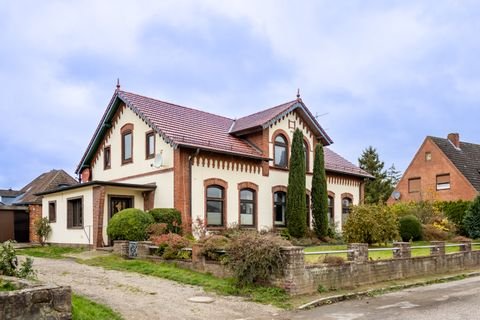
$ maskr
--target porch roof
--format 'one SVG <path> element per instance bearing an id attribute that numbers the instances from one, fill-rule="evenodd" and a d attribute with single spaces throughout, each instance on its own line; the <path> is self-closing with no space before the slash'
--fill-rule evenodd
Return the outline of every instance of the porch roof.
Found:
<path id="1" fill-rule="evenodd" d="M 135 184 L 125 183 L 106 181 L 90 181 L 92 182 L 81 183 L 76 185 L 70 186 L 61 187 L 51 190 L 42 192 L 35 195 L 39 196 L 72 190 L 86 187 L 103 186 L 117 187 L 137 190 L 142 191 L 155 190 L 157 186 L 154 184 Z"/>

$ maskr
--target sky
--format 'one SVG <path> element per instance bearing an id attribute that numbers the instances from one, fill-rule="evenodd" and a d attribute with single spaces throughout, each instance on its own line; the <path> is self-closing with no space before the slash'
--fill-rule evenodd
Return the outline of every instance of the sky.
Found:
<path id="1" fill-rule="evenodd" d="M 63 169 L 72 175 L 114 91 L 118 77 L 124 90 L 230 117 L 236 118 L 295 99 L 298 87 L 304 102 L 333 140 L 332 149 L 355 164 L 362 151 L 369 146 L 375 147 L 387 168 L 393 164 L 403 172 L 427 135 L 446 137 L 449 132 L 458 132 L 462 141 L 480 143 L 478 124 L 480 117 L 480 1 L 393 1 L 320 1 L 177 0 L 171 1 L 12 1 L 0 0 L 0 188 L 21 188 L 38 175 L 52 169 Z"/>

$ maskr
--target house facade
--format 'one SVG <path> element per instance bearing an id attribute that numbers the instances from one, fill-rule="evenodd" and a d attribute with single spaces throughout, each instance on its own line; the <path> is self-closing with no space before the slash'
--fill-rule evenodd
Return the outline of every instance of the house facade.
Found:
<path id="1" fill-rule="evenodd" d="M 114 94 L 77 168 L 82 183 L 75 186 L 43 193 L 43 216 L 49 216 L 48 207 L 55 203 L 57 221 L 51 224 L 52 234 L 48 241 L 55 243 L 68 243 L 87 244 L 97 247 L 108 245 L 109 240 L 105 230 L 111 216 L 122 209 L 132 207 L 147 210 L 153 208 L 176 208 L 181 212 L 184 226 L 188 230 L 197 219 L 204 221 L 210 230 L 219 230 L 233 224 L 250 229 L 281 228 L 286 226 L 286 195 L 288 180 L 288 166 L 293 132 L 297 127 L 303 132 L 307 171 L 306 178 L 308 207 L 310 207 L 309 193 L 311 189 L 314 149 L 317 142 L 327 146 L 333 142 L 314 118 L 300 98 L 286 103 L 236 120 L 134 94 L 117 89 Z M 363 197 L 364 180 L 372 177 L 328 148 L 324 148 L 329 195 L 330 221 L 339 228 L 345 220 L 352 204 L 358 204 Z"/>
<path id="2" fill-rule="evenodd" d="M 477 196 L 480 190 L 480 145 L 461 141 L 458 133 L 449 133 L 446 139 L 437 137 L 427 136 L 417 152 L 406 170 L 388 201 L 388 203 L 428 200 L 452 201 L 459 200 L 471 200 Z"/>

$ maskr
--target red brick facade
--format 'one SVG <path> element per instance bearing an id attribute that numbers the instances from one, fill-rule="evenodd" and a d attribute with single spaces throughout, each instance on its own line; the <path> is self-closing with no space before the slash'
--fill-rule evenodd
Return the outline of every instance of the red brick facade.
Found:
<path id="1" fill-rule="evenodd" d="M 437 145 L 428 136 L 417 152 L 409 166 L 402 177 L 395 190 L 400 192 L 400 200 L 394 200 L 391 196 L 387 203 L 391 203 L 398 201 L 406 202 L 410 201 L 431 200 L 451 201 L 460 199 L 467 200 L 471 200 L 476 196 L 477 192 L 469 182 L 458 170 Z M 437 190 L 437 175 L 443 175 L 450 174 L 450 188 L 443 190 Z M 409 190 L 409 179 L 420 178 L 420 189 L 418 192 Z"/>
<path id="2" fill-rule="evenodd" d="M 40 204 L 33 204 L 35 205 L 30 205 L 28 206 L 29 210 L 29 220 L 30 218 L 29 225 L 29 236 L 30 242 L 34 242 L 38 243 L 39 242 L 39 238 L 35 233 L 35 222 L 40 219 L 42 218 L 42 205 Z"/>
<path id="3" fill-rule="evenodd" d="M 190 203 L 190 194 L 191 190 L 190 185 L 190 170 L 189 157 L 193 155 L 195 151 L 192 151 L 190 155 L 186 150 L 180 148 L 174 149 L 174 207 L 181 212 L 182 218 L 182 228 L 185 230 L 191 230 Z"/>

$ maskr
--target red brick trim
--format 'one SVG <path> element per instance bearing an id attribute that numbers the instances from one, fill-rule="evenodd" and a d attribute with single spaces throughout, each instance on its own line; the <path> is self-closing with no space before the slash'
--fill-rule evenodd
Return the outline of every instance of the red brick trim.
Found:
<path id="1" fill-rule="evenodd" d="M 42 218 L 42 205 L 35 204 L 37 205 L 30 205 L 28 206 L 29 216 L 29 238 L 30 242 L 34 242 L 38 243 L 40 238 L 36 235 L 35 230 L 35 222 L 40 219 Z"/>
<path id="2" fill-rule="evenodd" d="M 167 168 L 165 169 L 161 169 L 150 172 L 140 174 L 129 176 L 123 177 L 118 179 L 110 180 L 112 182 L 118 182 L 127 180 L 135 178 L 143 177 L 153 175 L 169 172 L 174 171 L 174 168 Z"/>
<path id="3" fill-rule="evenodd" d="M 238 183 L 237 187 L 238 191 L 238 226 L 242 227 L 241 223 L 240 206 L 240 191 L 244 189 L 250 189 L 254 191 L 254 206 L 253 221 L 253 225 L 249 226 L 243 226 L 243 228 L 253 228 L 257 229 L 258 221 L 258 185 L 254 183 L 250 182 L 240 182 L 242 183 Z"/>
<path id="4" fill-rule="evenodd" d="M 181 212 L 182 220 L 182 225 L 183 229 L 187 231 L 191 231 L 191 226 L 192 218 L 190 215 L 190 190 L 191 192 L 190 183 L 191 183 L 189 173 L 189 158 L 190 154 L 183 149 L 179 148 L 174 150 L 174 163 L 173 167 L 174 179 L 174 207 Z"/>
<path id="5" fill-rule="evenodd" d="M 352 194 L 350 193 L 342 193 L 341 195 L 341 199 L 348 198 L 349 198 L 352 200 L 352 204 L 354 199 L 354 198 Z"/>
<path id="6" fill-rule="evenodd" d="M 227 214 L 228 182 L 227 181 L 217 178 L 204 179 L 204 220 L 207 225 L 208 225 L 207 214 L 207 188 L 210 186 L 219 186 L 223 188 L 223 209 L 222 226 L 208 226 L 209 230 L 221 230 L 227 228 Z"/>
<path id="7" fill-rule="evenodd" d="M 105 186 L 97 186 L 93 188 L 93 248 L 99 247 L 103 247 L 104 243 L 103 242 L 103 223 L 104 219 L 105 199 Z"/>
<path id="8" fill-rule="evenodd" d="M 328 196 L 335 198 L 335 193 L 331 191 L 328 191 Z"/>
<path id="9" fill-rule="evenodd" d="M 273 163 L 274 167 L 288 170 L 289 166 L 290 154 L 291 143 L 290 138 L 287 132 L 286 132 L 282 129 L 278 129 L 273 132 L 272 137 L 271 143 L 272 145 L 272 153 Z M 287 165 L 284 169 L 284 167 L 275 166 L 275 140 L 278 135 L 283 135 L 287 142 L 286 150 L 287 156 Z"/>
<path id="10" fill-rule="evenodd" d="M 154 208 L 154 199 L 155 191 L 153 190 L 149 191 L 146 191 L 142 192 L 142 194 L 144 201 L 144 211 L 146 211 L 150 210 Z"/>

